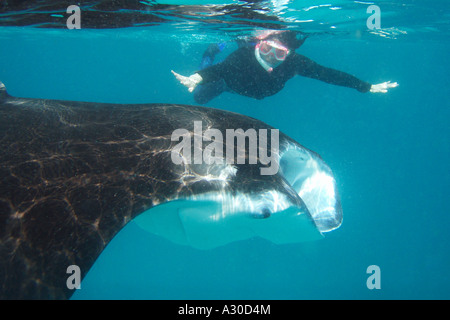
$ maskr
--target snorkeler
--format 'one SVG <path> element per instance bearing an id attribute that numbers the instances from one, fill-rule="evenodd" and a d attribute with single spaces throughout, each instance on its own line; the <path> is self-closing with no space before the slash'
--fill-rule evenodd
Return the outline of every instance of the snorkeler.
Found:
<path id="1" fill-rule="evenodd" d="M 207 61 L 203 69 L 187 77 L 172 71 L 175 76 L 190 92 L 194 92 L 194 98 L 197 103 L 204 104 L 226 91 L 258 99 L 262 99 L 277 93 L 282 89 L 287 81 L 296 75 L 299 75 L 323 81 L 327 83 L 352 88 L 362 92 L 385 93 L 391 88 L 397 87 L 398 83 L 385 82 L 373 85 L 344 72 L 322 66 L 308 58 L 295 52 L 303 43 L 306 38 L 300 39 L 296 38 L 299 33 L 293 31 L 268 31 L 256 37 L 256 44 L 241 46 L 223 61 L 214 65 L 210 62 L 221 49 L 208 48 L 203 57 L 203 61 Z"/>

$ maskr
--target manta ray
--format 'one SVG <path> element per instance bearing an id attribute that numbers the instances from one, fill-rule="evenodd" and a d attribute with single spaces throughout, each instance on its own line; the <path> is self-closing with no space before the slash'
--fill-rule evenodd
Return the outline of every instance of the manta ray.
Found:
<path id="1" fill-rule="evenodd" d="M 174 152 L 186 160 L 185 151 L 178 148 L 181 139 L 173 140 L 173 132 L 183 128 L 186 137 L 197 135 L 213 128 L 225 136 L 228 129 L 239 129 L 243 132 L 275 129 L 259 120 L 235 113 L 206 107 L 170 104 L 115 104 L 11 97 L 0 82 L 0 299 L 69 299 L 74 290 L 67 286 L 68 267 L 75 265 L 85 275 L 112 238 L 131 220 L 144 229 L 183 245 L 209 249 L 235 241 L 259 236 L 279 244 L 321 239 L 325 233 L 340 227 L 342 220 L 342 211 L 334 177 L 331 170 L 318 154 L 304 147 L 281 132 L 278 137 L 278 149 L 273 149 L 273 140 L 267 138 L 264 145 L 258 135 L 258 158 L 268 153 L 278 162 L 278 170 L 270 174 L 261 174 L 261 169 L 268 166 L 267 161 L 212 161 L 174 161 Z M 198 151 L 205 151 L 211 143 L 197 145 Z M 195 133 L 195 123 L 202 123 L 202 131 Z M 247 142 L 244 160 L 249 158 L 250 150 Z M 242 146 L 236 145 L 235 159 Z"/>

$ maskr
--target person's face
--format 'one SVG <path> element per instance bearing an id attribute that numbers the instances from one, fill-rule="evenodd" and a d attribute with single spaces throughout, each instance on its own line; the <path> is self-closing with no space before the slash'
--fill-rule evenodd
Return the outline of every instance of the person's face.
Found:
<path id="1" fill-rule="evenodd" d="M 280 65 L 286 58 L 290 54 L 290 50 L 283 45 L 282 43 L 277 40 L 273 40 L 269 41 L 264 40 L 259 43 L 259 49 L 261 58 L 266 62 L 273 67 Z"/>

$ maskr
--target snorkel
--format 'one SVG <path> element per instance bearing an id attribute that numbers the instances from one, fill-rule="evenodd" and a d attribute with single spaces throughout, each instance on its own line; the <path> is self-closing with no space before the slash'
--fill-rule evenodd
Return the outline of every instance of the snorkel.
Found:
<path id="1" fill-rule="evenodd" d="M 255 57 L 259 64 L 269 73 L 283 62 L 290 53 L 301 46 L 306 39 L 306 35 L 303 39 L 298 39 L 297 36 L 301 32 L 297 32 L 288 30 L 266 30 L 262 31 L 259 31 L 255 38 L 259 41 L 255 46 Z M 286 52 L 281 52 L 283 56 L 278 56 L 277 49 Z M 274 49 L 267 50 L 266 45 L 268 45 Z M 273 58 L 269 56 L 273 54 Z"/>
<path id="2" fill-rule="evenodd" d="M 255 51 L 255 56 L 260 65 L 269 73 L 273 71 L 273 67 L 272 67 L 261 57 L 259 48 L 261 43 L 260 41 L 255 47 L 254 53 Z"/>
<path id="3" fill-rule="evenodd" d="M 264 69 L 268 72 L 272 72 L 274 68 L 278 66 L 285 61 L 286 57 L 290 54 L 290 50 L 283 45 L 277 41 L 273 41 L 261 40 L 255 47 L 255 56 L 257 60 Z"/>

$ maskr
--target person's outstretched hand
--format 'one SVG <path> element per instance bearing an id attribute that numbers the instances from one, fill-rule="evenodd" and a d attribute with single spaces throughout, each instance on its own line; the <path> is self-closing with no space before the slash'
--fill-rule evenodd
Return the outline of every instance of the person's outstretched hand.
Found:
<path id="1" fill-rule="evenodd" d="M 199 83 L 203 80 L 201 76 L 200 75 L 196 73 L 188 77 L 180 75 L 172 70 L 171 71 L 177 79 L 182 84 L 188 88 L 189 92 L 192 92 Z"/>
<path id="2" fill-rule="evenodd" d="M 370 91 L 370 92 L 375 93 L 386 93 L 390 88 L 394 88 L 398 86 L 398 84 L 397 82 L 391 83 L 391 81 L 387 81 L 389 82 L 385 82 L 378 84 L 372 85 Z"/>

